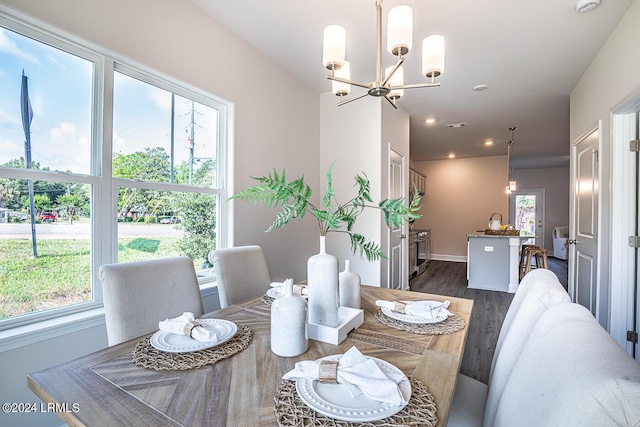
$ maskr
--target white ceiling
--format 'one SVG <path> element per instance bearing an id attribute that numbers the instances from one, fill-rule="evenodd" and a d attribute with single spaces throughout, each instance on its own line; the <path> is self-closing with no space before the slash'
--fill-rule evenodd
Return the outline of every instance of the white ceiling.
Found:
<path id="1" fill-rule="evenodd" d="M 411 159 L 417 161 L 442 159 L 454 152 L 458 158 L 507 154 L 506 141 L 512 139 L 509 127 L 516 126 L 513 163 L 515 167 L 550 166 L 569 158 L 569 94 L 631 4 L 634 0 L 601 0 L 600 6 L 588 13 L 578 14 L 575 10 L 576 0 L 387 0 L 383 5 L 383 29 L 388 11 L 397 4 L 409 4 L 414 10 L 414 47 L 404 61 L 405 83 L 419 83 L 428 81 L 420 72 L 420 42 L 431 33 L 445 36 L 446 63 L 440 87 L 408 90 L 398 103 L 411 117 Z M 323 28 L 330 24 L 340 24 L 347 29 L 347 59 L 352 63 L 352 80 L 370 82 L 375 78 L 375 55 L 376 19 L 375 0 L 232 0 L 190 0 L 196 5 L 319 92 L 331 91 L 331 85 L 321 61 Z M 384 49 L 383 66 L 393 65 L 396 59 Z M 448 129 L 446 124 L 466 122 L 465 128 Z M 485 83 L 490 89 L 474 93 L 472 87 Z M 436 123 L 427 127 L 425 123 L 426 117 L 435 117 Z M 496 141 L 490 148 L 482 143 L 489 139 Z M 383 33 L 383 50 L 386 45 L 386 33 Z M 353 88 L 352 95 L 364 89 Z"/>

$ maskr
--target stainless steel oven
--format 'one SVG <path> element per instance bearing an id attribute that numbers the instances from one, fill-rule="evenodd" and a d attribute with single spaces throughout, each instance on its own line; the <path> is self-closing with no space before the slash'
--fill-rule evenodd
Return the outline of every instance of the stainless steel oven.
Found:
<path id="1" fill-rule="evenodd" d="M 417 250 L 416 270 L 417 276 L 424 272 L 430 260 L 431 256 L 431 230 L 417 230 L 416 240 Z"/>

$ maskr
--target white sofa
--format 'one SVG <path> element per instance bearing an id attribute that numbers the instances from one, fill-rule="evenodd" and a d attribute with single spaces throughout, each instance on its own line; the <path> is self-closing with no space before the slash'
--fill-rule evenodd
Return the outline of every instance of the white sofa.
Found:
<path id="1" fill-rule="evenodd" d="M 560 226 L 554 228 L 552 235 L 553 241 L 553 257 L 560 259 L 567 260 L 567 244 L 569 233 L 569 226 Z"/>
<path id="2" fill-rule="evenodd" d="M 640 367 L 611 337 L 597 322 L 587 309 L 571 302 L 554 274 L 548 270 L 536 269 L 523 278 L 505 319 L 496 348 L 488 386 L 476 380 L 460 375 L 450 413 L 449 426 L 599 426 L 639 425 L 640 421 Z"/>

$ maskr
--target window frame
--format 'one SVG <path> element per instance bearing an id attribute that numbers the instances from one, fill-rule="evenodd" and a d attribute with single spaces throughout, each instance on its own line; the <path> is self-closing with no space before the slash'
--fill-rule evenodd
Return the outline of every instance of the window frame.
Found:
<path id="1" fill-rule="evenodd" d="M 91 276 L 92 300 L 80 303 L 20 315 L 0 320 L 0 332 L 46 321 L 102 308 L 102 292 L 98 275 L 99 265 L 117 262 L 118 233 L 117 226 L 117 199 L 119 185 L 183 192 L 194 192 L 214 194 L 218 195 L 216 247 L 224 247 L 229 243 L 228 232 L 231 228 L 229 210 L 232 206 L 227 201 L 230 168 L 233 109 L 233 104 L 221 98 L 146 66 L 125 58 L 64 32 L 41 23 L 33 24 L 28 16 L 17 18 L 5 8 L 0 7 L 0 26 L 36 41 L 93 62 L 91 137 L 90 174 L 85 174 L 9 168 L 0 166 L 0 178 L 43 180 L 48 181 L 83 183 L 91 186 Z M 216 148 L 217 168 L 215 189 L 181 184 L 145 182 L 112 177 L 113 93 L 115 71 L 130 76 L 206 105 L 218 111 L 217 144 Z M 212 280 L 205 277 L 201 282 L 206 283 Z"/>

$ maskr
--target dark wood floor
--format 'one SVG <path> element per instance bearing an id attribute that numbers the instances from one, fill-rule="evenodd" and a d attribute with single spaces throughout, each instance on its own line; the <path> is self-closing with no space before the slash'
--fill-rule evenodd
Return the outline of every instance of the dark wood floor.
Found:
<path id="1" fill-rule="evenodd" d="M 431 261 L 424 273 L 410 280 L 410 287 L 412 291 L 422 292 L 474 299 L 474 307 L 471 317 L 468 335 L 460 372 L 487 384 L 496 343 L 504 318 L 513 298 L 513 294 L 502 292 L 480 290 L 467 288 L 466 272 L 467 264 L 459 262 Z M 563 285 L 567 287 L 567 262 L 550 257 L 548 262 L 550 270 L 554 271 Z"/>

